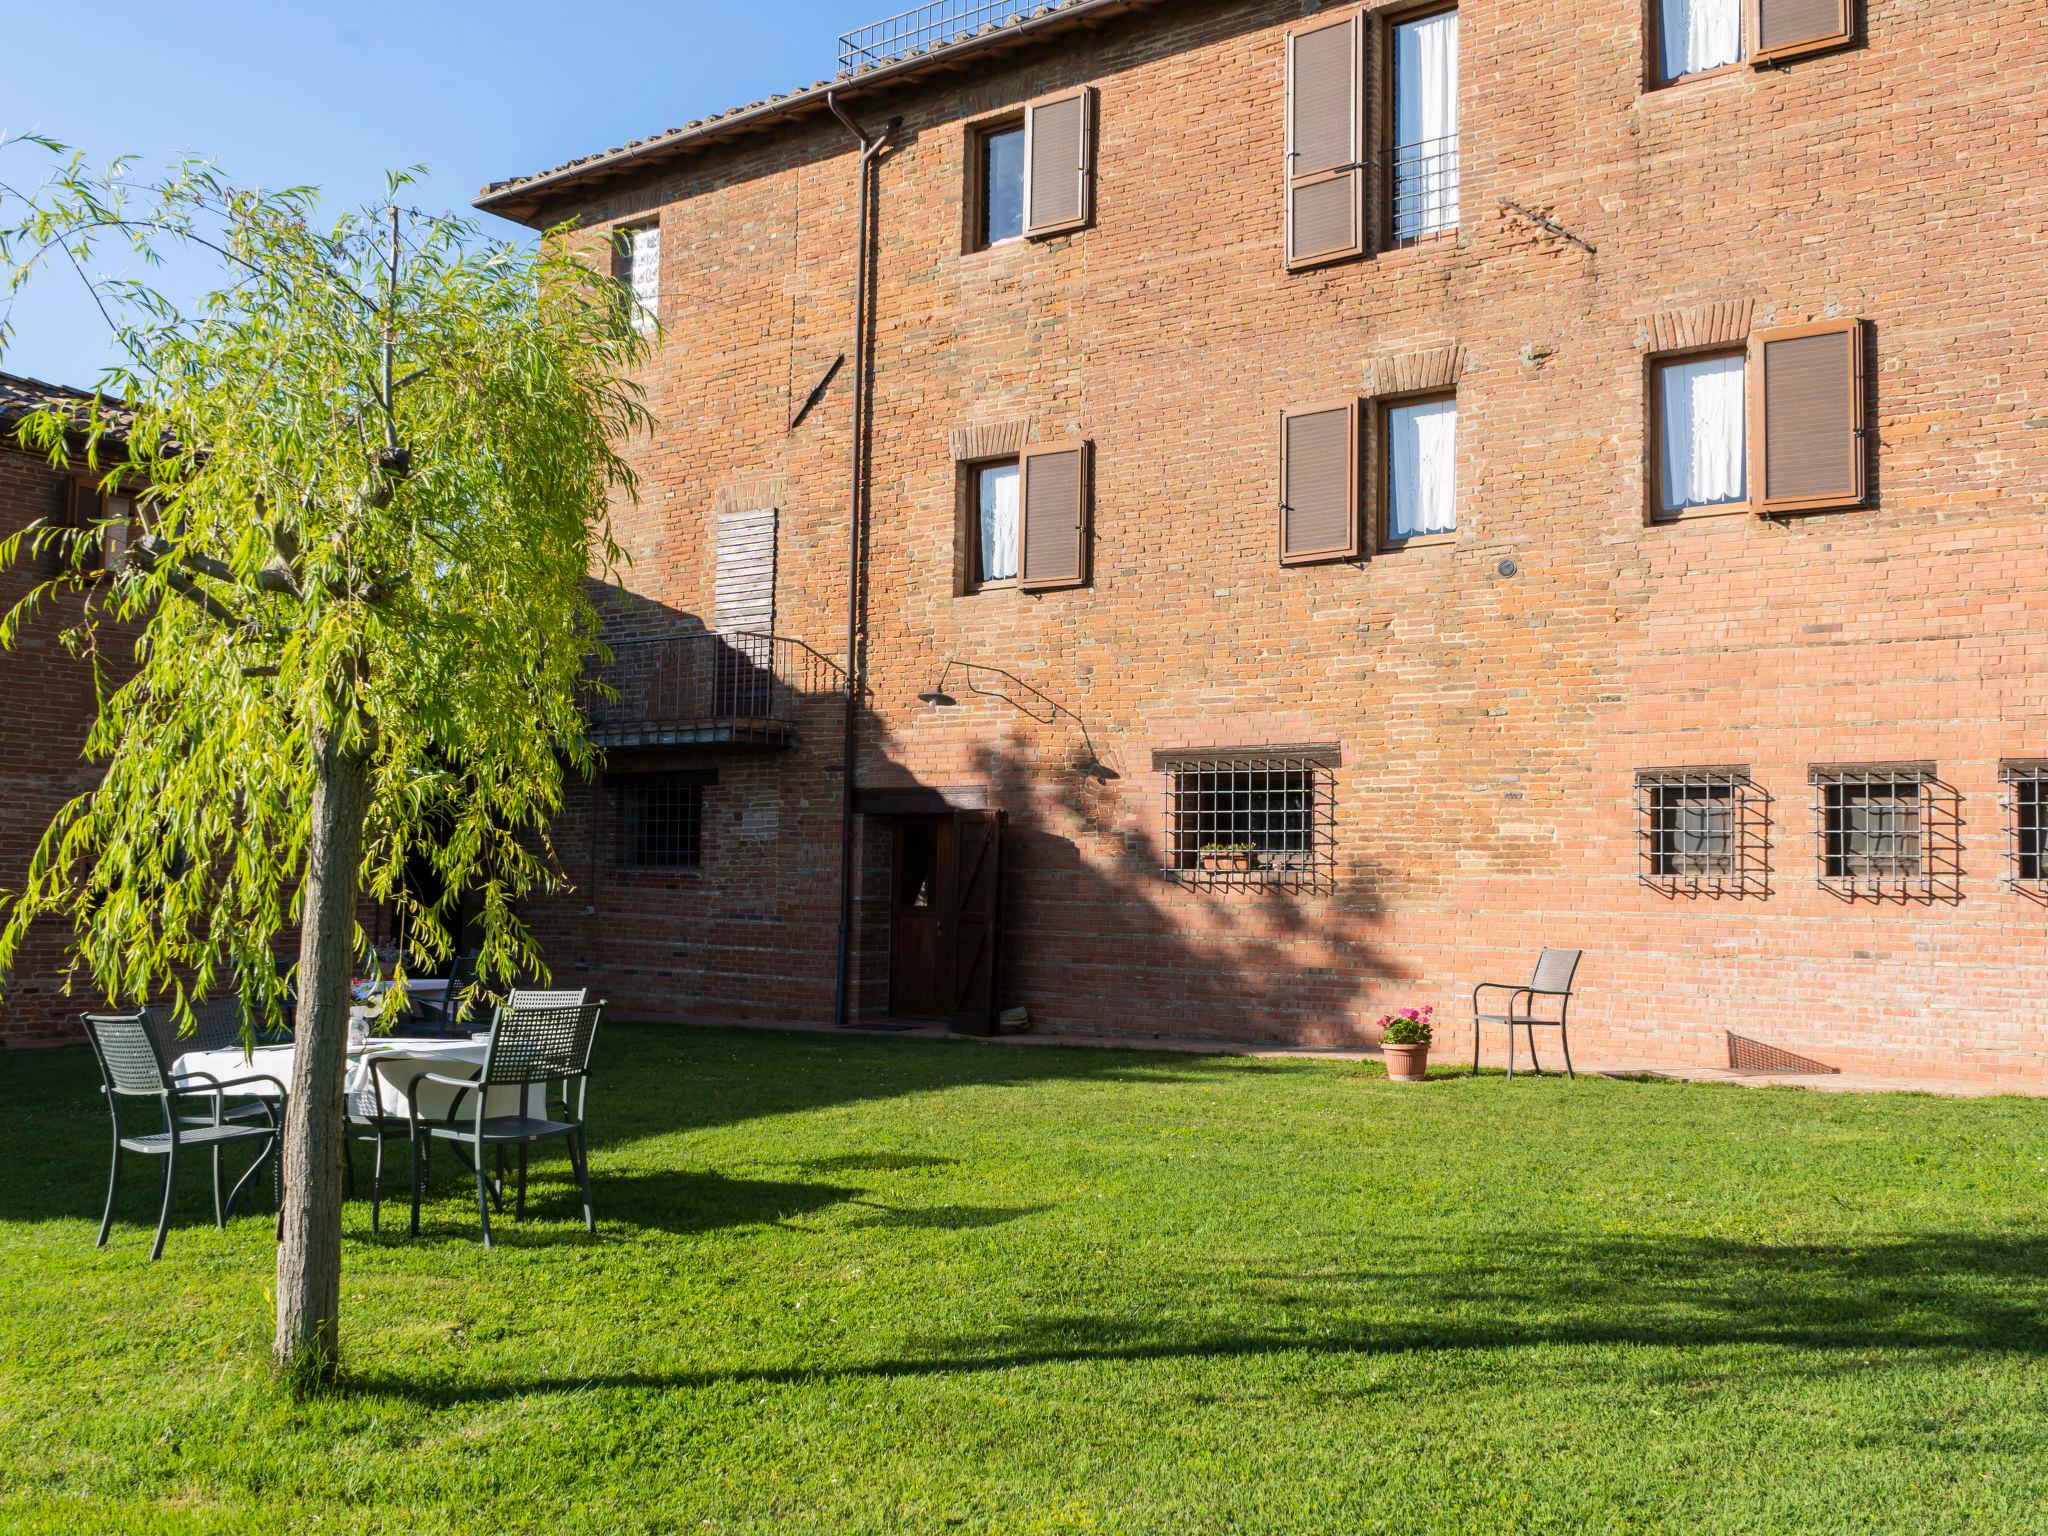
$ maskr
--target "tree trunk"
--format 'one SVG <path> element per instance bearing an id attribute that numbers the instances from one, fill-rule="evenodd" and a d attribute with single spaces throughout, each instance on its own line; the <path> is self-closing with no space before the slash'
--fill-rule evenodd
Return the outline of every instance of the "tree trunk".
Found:
<path id="1" fill-rule="evenodd" d="M 316 775 L 304 887 L 293 1070 L 283 1152 L 284 1206 L 276 1272 L 276 1320 L 272 1364 L 292 1385 L 302 1389 L 330 1383 L 337 1374 L 342 1219 L 344 1196 L 343 1106 L 354 933 L 369 777 L 368 755 L 346 751 L 331 734 L 316 732 L 312 741 Z"/>

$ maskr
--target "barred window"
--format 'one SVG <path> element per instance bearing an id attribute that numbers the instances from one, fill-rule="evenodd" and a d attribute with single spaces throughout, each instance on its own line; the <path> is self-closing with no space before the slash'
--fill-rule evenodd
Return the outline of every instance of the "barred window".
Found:
<path id="1" fill-rule="evenodd" d="M 1768 798 L 1743 766 L 1639 770 L 1637 777 L 1639 876 L 1643 882 L 1671 894 L 1702 895 L 1767 894 Z"/>
<path id="2" fill-rule="evenodd" d="M 1166 873 L 1185 884 L 1220 887 L 1314 889 L 1327 885 L 1334 867 L 1333 801 L 1330 764 L 1336 760 L 1336 748 L 1158 756 L 1154 765 L 1164 776 Z"/>
<path id="3" fill-rule="evenodd" d="M 661 869 L 696 868 L 701 864 L 704 774 L 688 772 L 619 775 L 608 780 L 614 812 L 616 864 L 624 869 Z"/>
<path id="4" fill-rule="evenodd" d="M 2000 776 L 2007 789 L 2006 811 L 2008 827 L 2008 881 L 2018 889 L 2035 893 L 2048 893 L 2048 759 L 2009 760 L 2001 764 Z"/>
<path id="5" fill-rule="evenodd" d="M 1847 897 L 1870 896 L 1959 895 L 1960 815 L 1958 797 L 1939 782 L 1932 764 L 1913 763 L 1814 768 L 1813 775 L 1821 884 Z"/>

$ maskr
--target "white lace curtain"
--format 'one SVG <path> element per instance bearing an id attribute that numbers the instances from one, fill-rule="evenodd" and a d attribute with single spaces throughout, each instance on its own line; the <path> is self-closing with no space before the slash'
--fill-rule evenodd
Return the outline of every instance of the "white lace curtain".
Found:
<path id="1" fill-rule="evenodd" d="M 623 251 L 626 281 L 632 295 L 632 315 L 635 328 L 645 331 L 653 330 L 657 324 L 659 285 L 659 226 L 646 226 L 632 230 L 626 238 Z"/>
<path id="2" fill-rule="evenodd" d="M 1456 530 L 1455 474 L 1457 402 L 1446 400 L 1394 407 L 1387 412 L 1387 538 L 1392 541 Z"/>
<path id="3" fill-rule="evenodd" d="M 1395 223 L 1397 236 L 1405 238 L 1457 225 L 1459 213 L 1457 137 L 1459 130 L 1458 69 L 1458 13 L 1454 10 L 1395 26 Z"/>
<path id="4" fill-rule="evenodd" d="M 981 574 L 981 582 L 1012 580 L 1018 576 L 1019 470 L 1015 464 L 984 469 L 978 477 Z"/>
<path id="5" fill-rule="evenodd" d="M 1737 62 L 1741 56 L 1741 0 L 1659 0 L 1660 78 L 1667 81 Z"/>
<path id="6" fill-rule="evenodd" d="M 1746 494 L 1745 365 L 1741 355 L 1665 365 L 1661 371 L 1662 475 L 1662 508 L 1668 511 L 1742 501 Z"/>

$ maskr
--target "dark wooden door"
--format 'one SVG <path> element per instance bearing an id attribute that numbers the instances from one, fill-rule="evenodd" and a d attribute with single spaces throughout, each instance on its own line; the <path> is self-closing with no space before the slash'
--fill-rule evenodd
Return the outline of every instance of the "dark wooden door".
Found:
<path id="1" fill-rule="evenodd" d="M 1003 813 L 999 811 L 961 811 L 954 814 L 952 836 L 951 920 L 949 926 L 950 1025 L 957 1031 L 982 1035 L 995 1033 L 1000 1002 L 1001 905 Z"/>
<path id="2" fill-rule="evenodd" d="M 943 816 L 900 817 L 895 821 L 891 898 L 890 1011 L 896 1017 L 931 1020 L 945 1019 L 951 1016 L 950 955 L 950 926 L 955 835 L 951 817 Z"/>

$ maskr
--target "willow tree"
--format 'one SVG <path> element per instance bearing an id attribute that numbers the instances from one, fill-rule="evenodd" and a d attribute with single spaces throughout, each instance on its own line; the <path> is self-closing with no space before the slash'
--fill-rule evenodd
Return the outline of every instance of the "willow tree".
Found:
<path id="1" fill-rule="evenodd" d="M 606 506 L 634 482 L 616 446 L 646 420 L 626 371 L 642 348 L 617 285 L 579 261 L 559 234 L 528 249 L 484 240 L 471 225 L 400 207 L 409 176 L 390 178 L 390 203 L 323 222 L 312 189 L 258 193 L 191 162 L 145 186 L 121 163 L 100 172 L 41 139 L 40 180 L 0 188 L 0 257 L 12 297 L 45 271 L 84 276 L 109 255 L 152 272 L 170 252 L 212 265 L 217 282 L 188 304 L 144 280 L 90 281 L 124 358 L 84 417 L 52 408 L 20 424 L 21 441 L 98 480 L 118 515 L 84 527 L 34 529 L 0 543 L 0 564 L 39 552 L 47 574 L 0 623 L 0 647 L 53 604 L 100 682 L 87 751 L 104 776 L 54 818 L 21 888 L 0 905 L 0 974 L 36 920 L 68 924 L 74 976 L 117 1005 L 152 1003 L 187 1021 L 194 1002 L 232 990 L 273 1020 L 295 984 L 297 1041 L 283 1149 L 285 1200 L 277 1266 L 274 1366 L 299 1385 L 333 1378 L 339 1366 L 343 1095 L 351 974 L 372 958 L 358 915 L 365 899 L 409 908 L 400 977 L 442 965 L 465 897 L 481 912 L 480 985 L 493 989 L 545 968 L 517 904 L 560 881 L 545 838 L 567 774 L 591 766 L 577 692 L 599 634 L 586 576 L 617 561 Z M 404 878 L 416 858 L 437 873 L 441 899 L 421 907 Z"/>

